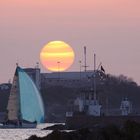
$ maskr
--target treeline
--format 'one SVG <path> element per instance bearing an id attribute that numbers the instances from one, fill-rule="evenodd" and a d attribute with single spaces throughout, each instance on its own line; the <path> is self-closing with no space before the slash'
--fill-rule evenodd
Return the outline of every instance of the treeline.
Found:
<path id="1" fill-rule="evenodd" d="M 131 78 L 127 78 L 127 77 L 123 75 L 117 76 L 110 75 L 106 75 L 106 77 L 102 86 L 99 85 L 98 89 L 102 91 L 99 92 L 99 99 L 102 99 L 102 101 L 104 104 L 105 105 L 104 101 L 108 100 L 108 104 L 109 108 L 119 108 L 121 103 L 121 100 L 126 97 L 131 101 L 134 108 L 139 108 L 140 106 L 140 101 L 139 103 L 140 95 L 140 86 L 138 86 L 136 82 L 134 82 Z"/>

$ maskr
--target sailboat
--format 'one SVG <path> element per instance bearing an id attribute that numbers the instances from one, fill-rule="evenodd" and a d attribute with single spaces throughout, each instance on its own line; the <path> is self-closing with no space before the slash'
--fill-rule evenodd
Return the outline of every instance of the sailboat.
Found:
<path id="1" fill-rule="evenodd" d="M 37 88 L 32 80 L 28 74 L 21 68 L 17 65 L 10 93 L 7 108 L 7 114 L 5 122 L 2 123 L 4 124 L 0 126 L 2 128 L 36 128 L 37 124 L 39 123 L 43 123 L 44 121 L 44 116 L 45 116 L 43 104 L 40 94 Z"/>

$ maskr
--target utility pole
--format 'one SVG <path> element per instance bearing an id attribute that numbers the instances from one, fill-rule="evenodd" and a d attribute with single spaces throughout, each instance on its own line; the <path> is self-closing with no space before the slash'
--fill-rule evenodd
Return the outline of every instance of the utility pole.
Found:
<path id="1" fill-rule="evenodd" d="M 79 65 L 80 75 L 80 83 L 81 81 L 81 59 L 79 62 L 80 67 Z"/>
<path id="2" fill-rule="evenodd" d="M 97 97 L 96 96 L 96 54 L 94 52 L 94 98 L 95 102 Z"/>
<path id="3" fill-rule="evenodd" d="M 57 61 L 58 67 L 58 80 L 60 80 L 60 61 Z"/>

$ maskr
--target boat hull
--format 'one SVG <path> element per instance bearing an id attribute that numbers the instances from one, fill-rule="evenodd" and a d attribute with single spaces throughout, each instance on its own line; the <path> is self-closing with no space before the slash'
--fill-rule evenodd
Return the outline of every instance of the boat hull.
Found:
<path id="1" fill-rule="evenodd" d="M 36 128 L 37 124 L 38 123 L 33 123 L 29 122 L 29 123 L 22 122 L 22 124 L 18 125 L 13 123 L 9 123 L 5 124 L 6 123 L 0 124 L 0 128 L 3 129 L 14 129 L 15 127 L 15 129 L 19 128 L 24 129 Z"/>

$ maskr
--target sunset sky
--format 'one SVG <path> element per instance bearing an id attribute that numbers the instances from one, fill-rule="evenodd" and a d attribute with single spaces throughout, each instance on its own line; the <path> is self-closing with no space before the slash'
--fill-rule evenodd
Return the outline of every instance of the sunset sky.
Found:
<path id="1" fill-rule="evenodd" d="M 0 73 L 0 83 L 6 82 L 10 79 L 12 79 L 15 70 L 16 62 L 18 62 L 20 66 L 27 67 L 34 67 L 36 63 L 40 61 L 39 56 L 41 50 L 45 44 L 53 40 L 61 40 L 66 42 L 72 47 L 75 52 L 75 61 L 71 68 L 67 71 L 79 71 L 79 60 L 83 60 L 83 47 L 87 46 L 88 59 L 87 60 L 88 65 L 90 66 L 89 69 L 93 69 L 93 51 L 97 54 L 97 58 L 98 62 L 102 62 L 106 72 L 111 74 L 118 75 L 123 74 L 134 79 L 140 86 L 140 0 L 0 0 L 0 66 L 1 64 Z M 41 72 L 50 72 L 46 70 L 41 65 Z"/>

